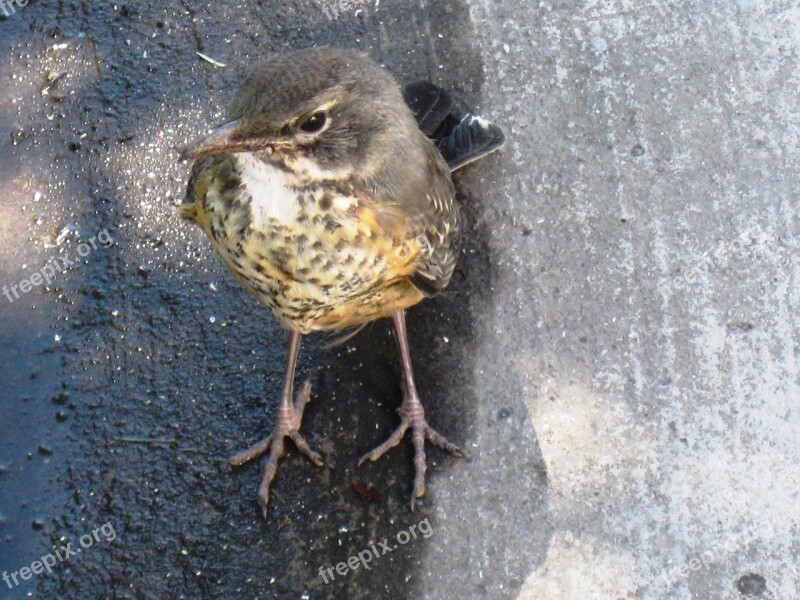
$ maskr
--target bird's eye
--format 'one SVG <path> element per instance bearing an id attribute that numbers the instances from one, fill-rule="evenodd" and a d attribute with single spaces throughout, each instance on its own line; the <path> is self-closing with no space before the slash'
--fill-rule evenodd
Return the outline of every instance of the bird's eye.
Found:
<path id="1" fill-rule="evenodd" d="M 322 130 L 326 123 L 327 118 L 325 112 L 320 111 L 311 115 L 307 118 L 299 125 L 299 129 L 304 132 L 313 134 Z"/>

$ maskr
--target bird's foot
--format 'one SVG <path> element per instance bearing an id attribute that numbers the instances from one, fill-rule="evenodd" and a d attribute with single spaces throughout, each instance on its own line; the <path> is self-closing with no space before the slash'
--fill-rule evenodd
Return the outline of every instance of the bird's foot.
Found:
<path id="1" fill-rule="evenodd" d="M 363 456 L 359 461 L 359 466 L 366 460 L 376 461 L 389 450 L 399 444 L 408 429 L 411 429 L 414 454 L 415 477 L 411 501 L 411 511 L 415 509 L 415 501 L 425 494 L 425 476 L 426 470 L 425 443 L 426 439 L 436 446 L 459 457 L 464 457 L 465 453 L 456 445 L 449 441 L 430 426 L 426 420 L 423 407 L 416 395 L 407 395 L 404 400 L 399 410 L 401 421 L 399 426 L 386 441 Z"/>
<path id="2" fill-rule="evenodd" d="M 305 406 L 310 399 L 311 383 L 306 381 L 293 404 L 280 403 L 272 433 L 269 437 L 229 459 L 229 463 L 235 468 L 257 458 L 269 450 L 268 458 L 265 464 L 262 481 L 258 491 L 258 499 L 264 518 L 267 519 L 267 511 L 270 485 L 276 474 L 279 460 L 284 452 L 284 440 L 288 437 L 293 441 L 298 450 L 318 466 L 323 467 L 324 463 L 320 455 L 312 450 L 299 431 Z"/>

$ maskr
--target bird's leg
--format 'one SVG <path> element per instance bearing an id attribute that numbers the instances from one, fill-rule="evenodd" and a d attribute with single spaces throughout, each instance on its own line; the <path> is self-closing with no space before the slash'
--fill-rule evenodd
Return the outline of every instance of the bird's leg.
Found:
<path id="1" fill-rule="evenodd" d="M 270 485 L 277 471 L 278 462 L 284 451 L 284 439 L 290 437 L 299 451 L 319 466 L 324 466 L 322 458 L 312 450 L 299 432 L 304 408 L 310 398 L 311 385 L 310 381 L 305 383 L 293 403 L 293 394 L 295 370 L 301 342 L 301 334 L 290 331 L 288 353 L 283 390 L 272 433 L 269 437 L 231 458 L 228 462 L 233 466 L 240 466 L 260 456 L 269 450 L 268 458 L 265 464 L 262 481 L 258 491 L 258 500 L 266 520 Z"/>
<path id="2" fill-rule="evenodd" d="M 412 364 L 406 330 L 405 313 L 401 310 L 393 314 L 394 328 L 403 370 L 403 401 L 399 411 L 401 422 L 399 426 L 384 443 L 362 457 L 359 462 L 359 466 L 367 459 L 375 461 L 390 449 L 398 445 L 404 436 L 406 431 L 411 428 L 414 457 L 415 477 L 410 509 L 414 510 L 416 499 L 424 496 L 426 467 L 425 450 L 425 440 L 457 456 L 464 456 L 464 452 L 429 426 L 425 418 L 425 414 L 415 386 Z"/>

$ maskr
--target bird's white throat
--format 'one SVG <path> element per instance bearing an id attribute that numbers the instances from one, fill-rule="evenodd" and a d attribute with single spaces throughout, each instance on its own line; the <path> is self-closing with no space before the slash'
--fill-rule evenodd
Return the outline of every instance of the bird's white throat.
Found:
<path id="1" fill-rule="evenodd" d="M 282 224 L 290 224 L 294 223 L 299 207 L 297 193 L 291 186 L 291 175 L 284 171 L 247 153 L 236 154 L 236 159 L 241 177 L 242 184 L 251 200 L 251 211 L 253 226 L 257 228 L 267 228 L 272 218 Z"/>

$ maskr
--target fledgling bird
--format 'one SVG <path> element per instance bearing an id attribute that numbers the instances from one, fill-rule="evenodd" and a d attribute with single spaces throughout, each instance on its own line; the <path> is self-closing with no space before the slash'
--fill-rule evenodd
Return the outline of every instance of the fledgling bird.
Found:
<path id="1" fill-rule="evenodd" d="M 185 201 L 179 209 L 182 216 L 197 223 L 205 231 L 227 268 L 261 304 L 269 308 L 289 334 L 289 348 L 282 394 L 271 436 L 229 460 L 237 466 L 269 452 L 257 498 L 266 518 L 270 488 L 287 436 L 315 464 L 323 466 L 322 458 L 312 450 L 298 431 L 311 386 L 306 384 L 293 402 L 295 367 L 303 334 L 357 327 L 383 317 L 392 317 L 403 370 L 403 400 L 400 410 L 401 423 L 389 438 L 359 461 L 376 460 L 412 430 L 415 476 L 411 504 L 425 493 L 425 440 L 460 457 L 463 451 L 429 426 L 415 385 L 403 311 L 446 288 L 455 267 L 462 223 L 445 154 L 457 167 L 502 145 L 501 130 L 468 114 L 454 118 L 449 98 L 432 85 L 406 88 L 407 99 L 390 74 L 356 50 L 316 48 L 275 55 L 255 67 L 238 90 L 229 112 L 230 121 L 188 147 L 181 158 L 194 160 Z M 420 130 L 422 124 L 430 135 L 438 130 L 437 146 Z M 416 117 L 407 104 L 417 100 Z"/>

